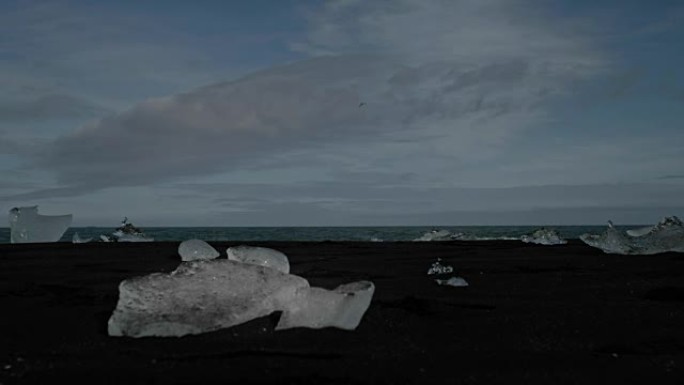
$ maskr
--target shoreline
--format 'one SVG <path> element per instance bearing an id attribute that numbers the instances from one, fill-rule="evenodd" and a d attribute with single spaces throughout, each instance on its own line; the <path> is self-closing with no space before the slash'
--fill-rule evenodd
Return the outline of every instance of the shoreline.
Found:
<path id="1" fill-rule="evenodd" d="M 377 288 L 370 306 L 356 331 L 296 329 L 274 332 L 278 313 L 221 331 L 188 337 L 135 339 L 106 336 L 106 322 L 118 299 L 118 283 L 125 278 L 157 272 L 171 272 L 181 262 L 176 249 L 180 242 L 11 244 L 0 244 L 1 367 L 0 380 L 3 384 L 71 380 L 103 379 L 110 383 L 191 383 L 200 381 L 254 383 L 414 383 L 439 380 L 457 383 L 553 383 L 632 382 L 676 383 L 684 378 L 684 253 L 669 253 L 647 256 L 610 255 L 571 239 L 567 245 L 545 246 L 506 241 L 375 242 L 331 241 L 209 242 L 225 257 L 225 248 L 242 244 L 274 248 L 288 255 L 292 272 L 325 289 L 363 279 L 372 281 Z M 467 279 L 469 288 L 439 287 L 425 272 L 437 258 L 454 267 L 454 274 Z"/>

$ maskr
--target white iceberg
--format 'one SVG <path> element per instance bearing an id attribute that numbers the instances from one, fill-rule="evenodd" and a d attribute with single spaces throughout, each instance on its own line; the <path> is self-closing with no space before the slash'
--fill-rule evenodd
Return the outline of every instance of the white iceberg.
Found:
<path id="1" fill-rule="evenodd" d="M 568 242 L 561 237 L 559 233 L 556 230 L 543 227 L 542 228 L 535 230 L 532 234 L 528 235 L 524 235 L 520 238 L 522 242 L 529 243 L 544 245 L 556 245 L 565 244 Z"/>
<path id="2" fill-rule="evenodd" d="M 587 234 L 580 235 L 580 239 L 588 245 L 601 249 L 606 253 L 619 254 L 631 254 L 648 255 L 667 252 L 684 252 L 684 227 L 681 221 L 676 216 L 664 218 L 647 233 L 637 236 L 629 236 L 618 231 L 613 225 L 611 221 L 608 222 L 608 227 L 604 233 L 599 235 Z"/>
<path id="3" fill-rule="evenodd" d="M 182 242 L 177 249 L 182 261 L 211 260 L 219 257 L 220 253 L 205 241 L 197 239 L 190 239 Z"/>
<path id="4" fill-rule="evenodd" d="M 443 274 L 452 273 L 453 271 L 453 267 L 449 265 L 443 265 L 439 262 L 442 260 L 438 258 L 438 260 L 434 263 L 430 267 L 427 272 L 427 275 Z"/>
<path id="5" fill-rule="evenodd" d="M 10 243 L 34 243 L 55 242 L 59 241 L 71 224 L 73 218 L 71 214 L 67 215 L 48 216 L 38 214 L 38 206 L 32 206 L 28 207 L 17 207 L 13 208 L 9 211 L 10 239 Z"/>
<path id="6" fill-rule="evenodd" d="M 439 229 L 432 229 L 431 231 L 427 232 L 418 238 L 414 239 L 414 241 L 443 241 L 456 240 L 460 239 L 463 235 L 462 233 L 453 234 L 447 230 Z"/>
<path id="7" fill-rule="evenodd" d="M 434 281 L 439 285 L 458 287 L 465 287 L 469 286 L 466 280 L 460 277 L 452 277 L 446 280 L 438 279 Z"/>
<path id="8" fill-rule="evenodd" d="M 108 323 L 109 336 L 143 337 L 148 336 L 181 336 L 212 331 L 240 324 L 290 307 L 297 295 L 298 290 L 309 287 L 308 281 L 300 277 L 282 273 L 274 269 L 227 260 L 183 262 L 177 269 L 169 274 L 157 273 L 125 280 L 119 286 L 119 301 Z"/>
<path id="9" fill-rule="evenodd" d="M 327 290 L 320 288 L 301 288 L 297 290 L 297 295 L 284 311 L 275 329 L 280 330 L 298 327 L 317 328 L 334 327 L 347 330 L 355 330 L 369 306 L 375 289 L 373 283 L 366 281 L 360 281 L 339 286 L 333 290 Z"/>
<path id="10" fill-rule="evenodd" d="M 279 251 L 268 248 L 242 245 L 241 246 L 231 247 L 227 249 L 227 257 L 230 260 L 267 267 L 274 269 L 286 274 L 290 272 L 290 267 L 288 259 L 286 255 Z"/>
<path id="11" fill-rule="evenodd" d="M 72 243 L 77 244 L 83 243 L 87 243 L 91 241 L 93 239 L 91 238 L 81 238 L 78 233 L 79 232 L 75 232 L 72 237 Z"/>
<path id="12" fill-rule="evenodd" d="M 127 217 L 125 217 L 120 227 L 115 230 L 112 234 L 113 239 L 117 242 L 153 242 L 154 238 L 146 236 L 143 231 L 135 226 L 129 222 Z"/>

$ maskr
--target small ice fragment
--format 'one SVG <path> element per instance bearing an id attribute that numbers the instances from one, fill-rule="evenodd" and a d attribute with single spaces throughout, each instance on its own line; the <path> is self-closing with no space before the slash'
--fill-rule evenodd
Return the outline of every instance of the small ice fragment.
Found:
<path id="1" fill-rule="evenodd" d="M 427 272 L 427 275 L 441 274 L 452 273 L 453 271 L 453 267 L 449 265 L 443 265 L 439 262 L 442 260 L 438 258 L 438 260 L 434 263 L 431 266 Z"/>
<path id="2" fill-rule="evenodd" d="M 111 242 L 110 238 L 105 235 L 100 235 L 99 237 L 102 242 Z"/>
<path id="3" fill-rule="evenodd" d="M 440 285 L 450 286 L 457 287 L 467 287 L 468 285 L 467 281 L 460 277 L 452 277 L 447 280 L 436 279 L 435 282 Z"/>
<path id="4" fill-rule="evenodd" d="M 209 260 L 219 257 L 220 253 L 205 241 L 197 239 L 182 241 L 178 248 L 178 252 L 181 257 L 182 261 Z"/>
<path id="5" fill-rule="evenodd" d="M 242 246 L 231 247 L 227 249 L 227 255 L 228 259 L 244 263 L 253 264 L 275 269 L 283 273 L 288 274 L 290 270 L 289 262 L 287 256 L 281 252 L 274 249 L 241 245 Z"/>
<path id="6" fill-rule="evenodd" d="M 93 239 L 91 238 L 81 238 L 78 233 L 79 232 L 75 232 L 72 237 L 72 243 L 76 244 L 81 243 L 87 243 L 91 241 Z"/>
<path id="7" fill-rule="evenodd" d="M 334 327 L 347 330 L 354 330 L 359 324 L 370 304 L 375 288 L 372 282 L 366 281 L 360 281 L 339 286 L 333 290 L 327 290 L 320 288 L 301 288 L 297 290 L 297 295 L 284 311 L 275 329 L 280 330 L 298 327 L 304 327 L 318 329 L 328 327 Z"/>
<path id="8" fill-rule="evenodd" d="M 542 227 L 542 228 L 536 230 L 531 234 L 522 236 L 521 239 L 522 242 L 529 243 L 545 245 L 558 245 L 565 244 L 568 242 L 561 237 L 559 233 L 556 230 Z"/>
<path id="9" fill-rule="evenodd" d="M 294 275 L 284 274 L 274 269 L 222 259 L 207 261 L 182 262 L 176 270 L 168 274 L 157 273 L 125 280 L 119 285 L 119 299 L 116 307 L 108 322 L 108 335 L 115 336 L 143 337 L 148 336 L 179 336 L 208 332 L 237 325 L 290 307 L 298 290 L 310 286 L 305 279 Z"/>
<path id="10" fill-rule="evenodd" d="M 69 227 L 72 221 L 72 215 L 47 216 L 38 214 L 38 206 L 32 206 L 28 207 L 17 207 L 13 208 L 9 211 L 10 237 L 10 243 L 34 243 L 57 242 Z"/>
<path id="11" fill-rule="evenodd" d="M 128 218 L 126 216 L 121 224 L 121 226 L 115 230 L 112 234 L 113 238 L 118 242 L 153 242 L 154 238 L 148 236 L 140 229 L 134 226 L 132 223 L 128 222 Z"/>

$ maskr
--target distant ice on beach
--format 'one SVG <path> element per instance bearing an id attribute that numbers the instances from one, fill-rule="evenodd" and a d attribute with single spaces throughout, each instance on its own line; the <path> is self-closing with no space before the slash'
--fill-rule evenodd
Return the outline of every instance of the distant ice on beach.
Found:
<path id="1" fill-rule="evenodd" d="M 660 222 L 646 231 L 642 228 L 632 231 L 633 236 L 628 232 L 623 233 L 616 229 L 611 221 L 608 222 L 608 226 L 604 233 L 596 235 L 594 234 L 583 234 L 579 238 L 588 245 L 601 249 L 606 253 L 630 255 L 648 255 L 669 252 L 684 252 L 684 227 L 681 220 L 675 216 L 663 218 Z"/>
<path id="2" fill-rule="evenodd" d="M 38 206 L 30 206 L 28 207 L 18 207 L 12 208 L 9 212 L 10 236 L 10 243 L 36 243 L 57 242 L 70 226 L 73 218 L 71 214 L 65 215 L 49 216 L 38 214 Z"/>
<path id="3" fill-rule="evenodd" d="M 481 236 L 470 234 L 463 232 L 453 232 L 443 229 L 433 229 L 423 234 L 421 237 L 413 239 L 413 241 L 418 242 L 443 241 L 478 241 L 501 240 L 519 240 L 519 238 L 514 236 Z"/>
<path id="4" fill-rule="evenodd" d="M 83 243 L 87 243 L 92 241 L 92 238 L 81 238 L 78 233 L 76 231 L 72 237 L 72 243 L 77 244 Z"/>
<path id="5" fill-rule="evenodd" d="M 559 233 L 556 230 L 544 227 L 542 227 L 531 234 L 522 236 L 521 241 L 526 243 L 530 243 L 544 245 L 556 245 L 565 244 L 568 242 L 561 237 Z"/>

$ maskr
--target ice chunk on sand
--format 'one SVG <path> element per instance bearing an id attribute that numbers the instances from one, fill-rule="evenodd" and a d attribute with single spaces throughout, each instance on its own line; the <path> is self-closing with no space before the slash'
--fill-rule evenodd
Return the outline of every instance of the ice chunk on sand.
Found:
<path id="1" fill-rule="evenodd" d="M 676 217 L 667 217 L 652 228 L 648 233 L 635 237 L 627 236 L 615 229 L 611 221 L 608 222 L 608 227 L 604 233 L 599 235 L 587 234 L 580 235 L 580 239 L 587 244 L 600 249 L 607 253 L 618 254 L 633 254 L 648 255 L 673 251 L 678 252 L 684 252 L 684 227 L 681 221 Z"/>
<path id="2" fill-rule="evenodd" d="M 464 279 L 460 277 L 452 277 L 446 280 L 438 279 L 434 280 L 437 284 L 441 285 L 457 287 L 467 287 L 468 285 L 467 281 Z"/>
<path id="3" fill-rule="evenodd" d="M 168 274 L 157 273 L 125 280 L 119 285 L 119 301 L 108 323 L 109 336 L 143 337 L 148 336 L 179 336 L 202 333 L 229 327 L 288 308 L 296 296 L 299 289 L 308 288 L 310 284 L 304 279 L 294 275 L 284 274 L 274 269 L 227 260 L 183 262 L 175 271 Z"/>
<path id="4" fill-rule="evenodd" d="M 439 257 L 436 262 L 432 264 L 427 273 L 429 275 L 440 274 L 444 274 L 453 272 L 453 267 L 448 265 L 444 265 L 440 264 L 441 260 Z"/>
<path id="5" fill-rule="evenodd" d="M 556 245 L 565 244 L 568 242 L 561 237 L 559 233 L 556 230 L 543 227 L 542 228 L 535 230 L 532 234 L 528 235 L 524 235 L 521 237 L 521 241 L 527 243 L 539 244 L 544 245 Z"/>
<path id="6" fill-rule="evenodd" d="M 353 330 L 358 326 L 372 299 L 375 287 L 371 281 L 360 281 L 339 286 L 332 291 L 319 288 L 300 288 L 295 298 L 284 311 L 275 329 L 280 330 L 298 327 L 317 328 L 334 327 L 347 330 Z"/>
<path id="7" fill-rule="evenodd" d="M 287 256 L 281 252 L 274 249 L 241 245 L 242 246 L 231 247 L 227 249 L 227 255 L 228 259 L 240 262 L 267 267 L 274 269 L 286 274 L 289 273 L 290 269 L 289 262 Z"/>
<path id="8" fill-rule="evenodd" d="M 633 237 L 638 237 L 657 232 L 670 228 L 680 228 L 684 225 L 680 219 L 676 216 L 662 218 L 659 223 L 654 226 L 649 226 L 636 229 L 631 229 L 626 231 L 627 234 Z"/>
<path id="9" fill-rule="evenodd" d="M 63 234 L 69 227 L 72 221 L 72 215 L 47 216 L 38 214 L 38 206 L 32 206 L 28 207 L 18 207 L 12 208 L 9 212 L 9 222 L 11 231 L 10 238 L 10 243 L 26 243 L 55 242 L 59 241 Z"/>
<path id="10" fill-rule="evenodd" d="M 91 238 L 81 238 L 78 233 L 79 232 L 75 232 L 72 237 L 72 243 L 76 244 L 83 243 L 87 243 L 91 241 L 93 239 Z"/>
<path id="11" fill-rule="evenodd" d="M 111 242 L 111 239 L 105 235 L 100 235 L 100 237 L 99 237 L 102 242 Z"/>
<path id="12" fill-rule="evenodd" d="M 653 226 L 647 226 L 642 228 L 632 229 L 626 230 L 626 232 L 629 236 L 636 237 L 642 236 L 648 234 L 653 228 Z"/>
<path id="13" fill-rule="evenodd" d="M 178 252 L 181 257 L 182 261 L 211 260 L 219 257 L 220 253 L 205 241 L 197 239 L 182 241 L 178 248 Z"/>

